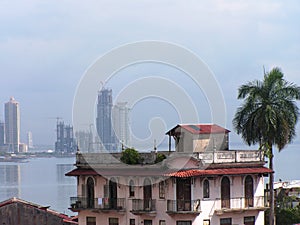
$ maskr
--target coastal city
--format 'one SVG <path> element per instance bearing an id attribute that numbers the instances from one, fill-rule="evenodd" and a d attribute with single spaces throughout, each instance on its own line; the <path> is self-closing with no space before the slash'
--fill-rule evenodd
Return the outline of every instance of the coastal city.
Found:
<path id="1" fill-rule="evenodd" d="M 253 225 L 300 225 L 300 122 L 300 29 L 300 1 L 293 0 L 240 1 L 236 0 L 186 1 L 179 0 L 165 1 L 110 1 L 106 0 L 82 2 L 78 1 L 32 0 L 27 1 L 3 0 L 0 6 L 0 225 Z"/>

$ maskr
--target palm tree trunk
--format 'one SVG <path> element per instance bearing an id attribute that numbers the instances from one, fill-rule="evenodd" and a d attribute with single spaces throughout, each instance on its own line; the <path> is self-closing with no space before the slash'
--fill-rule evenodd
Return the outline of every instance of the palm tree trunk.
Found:
<path id="1" fill-rule="evenodd" d="M 274 207 L 274 185 L 273 187 L 274 181 L 274 173 L 270 173 L 269 176 L 269 184 L 270 202 L 270 208 L 269 221 L 269 225 L 275 225 L 275 212 Z M 273 172 L 273 153 L 272 146 L 270 146 L 269 153 L 269 170 L 270 168 Z"/>

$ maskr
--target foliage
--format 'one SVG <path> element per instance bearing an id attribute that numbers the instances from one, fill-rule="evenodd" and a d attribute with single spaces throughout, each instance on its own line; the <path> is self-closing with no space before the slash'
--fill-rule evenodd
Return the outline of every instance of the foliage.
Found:
<path id="1" fill-rule="evenodd" d="M 123 151 L 120 159 L 122 162 L 130 165 L 139 164 L 141 158 L 139 152 L 136 150 L 132 148 L 128 148 Z"/>
<path id="2" fill-rule="evenodd" d="M 155 163 L 157 163 L 162 162 L 165 158 L 166 160 L 166 156 L 165 155 L 161 153 L 157 153 L 155 161 Z"/>
<path id="3" fill-rule="evenodd" d="M 278 208 L 278 207 L 275 209 L 276 213 L 276 224 L 279 225 L 292 225 L 298 223 L 300 223 L 300 211 L 299 207 L 291 208 Z M 265 213 L 265 224 L 269 224 L 269 210 L 266 210 Z"/>
<path id="4" fill-rule="evenodd" d="M 247 144 L 259 144 L 260 148 L 269 159 L 269 168 L 273 171 L 273 146 L 276 145 L 279 151 L 283 149 L 285 145 L 291 142 L 295 136 L 295 128 L 299 114 L 299 110 L 294 100 L 300 100 L 300 87 L 283 79 L 283 74 L 280 69 L 276 67 L 269 72 L 264 74 L 264 78 L 262 81 L 256 80 L 241 86 L 238 90 L 238 99 L 244 99 L 243 105 L 238 108 L 233 121 L 233 125 L 238 134 L 240 134 Z M 273 225 L 274 211 L 274 200 L 273 191 L 270 194 L 270 224 Z M 271 191 L 273 189 L 274 176 L 272 172 L 269 176 L 269 185 Z"/>
<path id="5" fill-rule="evenodd" d="M 270 150 L 274 144 L 281 150 L 285 147 L 286 144 L 290 143 L 295 136 L 295 127 L 299 113 L 298 107 L 293 100 L 300 100 L 300 87 L 288 82 L 283 79 L 283 74 L 279 68 L 273 68 L 270 72 L 265 74 L 263 81 L 253 81 L 241 86 L 238 91 L 238 99 L 245 99 L 244 104 L 238 108 L 233 121 L 233 124 L 236 130 L 249 145 L 258 143 L 262 149 L 266 150 L 267 157 L 270 155 Z"/>

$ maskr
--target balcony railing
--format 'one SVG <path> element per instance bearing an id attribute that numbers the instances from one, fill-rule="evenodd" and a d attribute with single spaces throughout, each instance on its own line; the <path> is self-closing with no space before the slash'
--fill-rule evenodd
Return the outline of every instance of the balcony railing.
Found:
<path id="1" fill-rule="evenodd" d="M 132 202 L 132 212 L 135 213 L 140 213 L 155 212 L 156 210 L 156 201 L 152 199 L 133 199 Z"/>
<path id="2" fill-rule="evenodd" d="M 169 213 L 173 213 L 190 212 L 199 213 L 201 209 L 201 203 L 199 199 L 197 200 L 167 200 L 167 212 Z"/>
<path id="3" fill-rule="evenodd" d="M 215 200 L 214 207 L 216 211 L 229 211 L 236 210 L 255 209 L 263 209 L 268 207 L 265 201 L 264 196 L 256 196 L 252 198 L 239 197 L 227 199 L 222 199 L 224 200 L 219 199 Z"/>
<path id="4" fill-rule="evenodd" d="M 202 152 L 194 153 L 195 157 L 200 159 L 206 163 L 221 163 L 250 162 L 259 162 L 264 160 L 264 156 L 261 151 L 255 150 L 231 150 L 229 151 L 222 151 L 206 152 Z"/>
<path id="5" fill-rule="evenodd" d="M 71 197 L 70 200 L 71 204 L 71 208 L 72 210 L 89 209 L 111 210 L 125 210 L 125 199 L 123 198 L 96 198 L 92 199 L 84 197 Z"/>

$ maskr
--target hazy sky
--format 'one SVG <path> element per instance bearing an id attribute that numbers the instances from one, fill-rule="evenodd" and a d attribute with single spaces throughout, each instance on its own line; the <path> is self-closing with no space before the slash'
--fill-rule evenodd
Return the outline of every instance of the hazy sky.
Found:
<path id="1" fill-rule="evenodd" d="M 21 138 L 23 142 L 27 131 L 32 131 L 34 144 L 54 144 L 56 116 L 62 117 L 66 123 L 72 123 L 72 105 L 77 86 L 85 72 L 97 58 L 114 48 L 130 42 L 146 40 L 159 40 L 175 43 L 190 49 L 204 61 L 215 75 L 223 93 L 227 110 L 226 116 L 227 120 L 226 128 L 232 130 L 231 141 L 241 141 L 234 133 L 231 122 L 236 108 L 241 102 L 236 99 L 238 87 L 245 82 L 263 78 L 263 67 L 268 70 L 275 66 L 281 67 L 287 80 L 300 85 L 300 2 L 296 1 L 232 1 L 228 0 L 202 1 L 197 0 L 185 1 L 147 1 L 143 0 L 133 1 L 78 1 L 72 0 L 50 1 L 26 0 L 28 1 L 0 0 L 0 71 L 1 77 L 0 100 L 0 118 L 3 119 L 3 107 L 11 95 L 20 102 L 21 112 Z M 139 121 L 142 115 L 146 118 L 156 116 L 167 117 L 172 112 L 175 116 L 167 125 L 168 129 L 177 123 L 174 110 L 166 111 L 163 104 L 153 108 L 154 99 L 149 99 L 137 105 L 132 123 L 138 131 L 147 128 L 147 124 Z M 154 74 L 158 76 L 162 73 L 167 77 L 178 73 L 178 80 L 183 75 L 171 68 L 148 64 L 125 69 L 120 73 L 146 76 Z M 205 112 L 207 103 L 196 102 L 199 112 Z M 112 81 L 110 85 L 115 93 L 122 88 Z M 210 118 L 203 116 L 203 122 L 208 123 Z M 188 90 L 189 86 L 185 81 L 182 87 Z M 196 95 L 191 87 L 191 95 Z M 140 115 L 139 110 L 146 110 Z M 300 131 L 298 123 L 298 140 Z M 125 78 L 122 84 L 127 83 Z"/>

